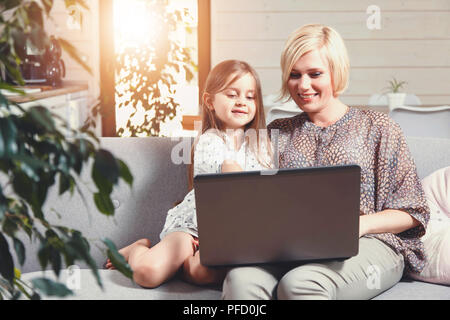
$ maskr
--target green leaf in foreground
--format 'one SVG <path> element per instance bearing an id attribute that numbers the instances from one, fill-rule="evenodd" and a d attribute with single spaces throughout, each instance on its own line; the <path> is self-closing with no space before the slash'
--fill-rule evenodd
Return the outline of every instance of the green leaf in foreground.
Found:
<path id="1" fill-rule="evenodd" d="M 119 172 L 121 177 L 131 186 L 133 182 L 133 177 L 128 167 L 122 160 L 118 159 L 117 159 L 119 167 Z"/>
<path id="2" fill-rule="evenodd" d="M 102 193 L 99 192 L 94 194 L 94 202 L 98 210 L 102 213 L 108 216 L 110 215 L 114 215 L 114 206 L 111 199 L 109 195 L 106 195 Z"/>
<path id="3" fill-rule="evenodd" d="M 46 278 L 36 278 L 31 281 L 34 287 L 38 289 L 42 292 L 48 296 L 56 296 L 63 297 L 74 294 L 72 290 L 68 289 L 64 284 L 58 283 Z"/>
<path id="4" fill-rule="evenodd" d="M 8 242 L 6 240 L 2 233 L 0 233 L 0 275 L 10 282 L 14 279 L 14 264 L 12 256 L 9 250 Z"/>
<path id="5" fill-rule="evenodd" d="M 131 279 L 132 279 L 133 273 L 132 269 L 131 268 L 128 264 L 123 256 L 118 252 L 116 247 L 112 241 L 104 237 L 103 242 L 104 243 L 105 243 L 108 248 L 107 253 L 108 258 L 112 261 L 111 262 L 117 270 L 127 277 Z"/>

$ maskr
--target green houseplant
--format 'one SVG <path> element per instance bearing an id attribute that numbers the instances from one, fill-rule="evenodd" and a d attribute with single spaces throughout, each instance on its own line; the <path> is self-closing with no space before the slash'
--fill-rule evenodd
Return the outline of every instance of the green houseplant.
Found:
<path id="1" fill-rule="evenodd" d="M 90 244 L 79 231 L 58 225 L 53 225 L 45 218 L 49 214 L 42 209 L 50 187 L 57 188 L 60 195 L 68 192 L 72 193 L 78 190 L 80 173 L 91 163 L 91 176 L 97 189 L 92 195 L 96 206 L 103 215 L 114 215 L 114 208 L 110 196 L 114 186 L 122 179 L 131 186 L 133 178 L 126 164 L 101 147 L 98 139 L 88 127 L 71 131 L 70 137 L 63 134 L 64 122 L 44 107 L 38 106 L 25 109 L 9 100 L 7 95 L 0 92 L 0 299 L 17 299 L 23 294 L 30 299 L 39 299 L 42 294 L 62 296 L 73 293 L 64 284 L 44 278 L 33 279 L 30 284 L 20 280 L 20 267 L 14 264 L 13 254 L 17 259 L 19 265 L 23 265 L 26 258 L 26 245 L 17 237 L 18 233 L 25 233 L 31 241 L 37 241 L 40 245 L 38 258 L 43 270 L 49 265 L 57 276 L 65 263 L 66 267 L 78 261 L 84 261 L 95 275 L 98 285 L 103 286 L 97 268 L 90 254 Z M 0 3 L 0 68 L 9 73 L 19 85 L 24 83 L 19 70 L 21 59 L 19 49 L 27 37 L 35 47 L 43 47 L 50 41 L 43 27 L 43 19 L 48 17 L 53 5 L 53 0 L 32 1 L 16 0 L 7 0 Z M 109 238 L 103 240 L 107 254 L 119 271 L 131 278 L 132 272 Z M 68 41 L 58 39 L 66 51 L 78 61 L 82 62 L 73 46 Z M 0 89 L 25 94 L 20 89 L 1 80 Z M 88 8 L 83 0 L 65 0 L 66 6 L 79 5 Z"/>
<path id="2" fill-rule="evenodd" d="M 392 77 L 392 79 L 388 81 L 389 85 L 389 86 L 385 88 L 387 93 L 389 110 L 392 110 L 397 107 L 400 106 L 404 105 L 405 100 L 406 96 L 406 93 L 401 92 L 401 91 L 407 83 L 406 81 L 399 81 L 394 77 Z"/>

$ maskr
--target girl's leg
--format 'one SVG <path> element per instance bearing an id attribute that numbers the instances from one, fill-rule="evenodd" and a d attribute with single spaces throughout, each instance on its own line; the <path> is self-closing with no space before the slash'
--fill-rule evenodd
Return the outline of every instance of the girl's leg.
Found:
<path id="1" fill-rule="evenodd" d="M 142 244 L 137 244 L 130 250 L 128 262 L 133 272 L 133 280 L 139 285 L 143 287 L 153 288 L 160 285 L 175 274 L 188 256 L 192 256 L 194 252 L 193 243 L 193 238 L 190 234 L 183 232 L 171 232 L 153 247 L 149 248 Z"/>
<path id="2" fill-rule="evenodd" d="M 211 268 L 204 266 L 200 263 L 200 250 L 197 250 L 193 256 L 189 256 L 184 262 L 183 267 L 183 275 L 185 280 L 192 283 L 196 285 L 206 285 L 221 284 L 223 281 L 228 270 L 229 269 L 224 267 L 218 268 Z"/>
<path id="3" fill-rule="evenodd" d="M 359 240 L 359 253 L 355 256 L 342 261 L 333 261 L 321 263 L 308 263 L 293 269 L 283 276 L 278 285 L 277 294 L 279 299 L 336 299 L 341 300 L 350 299 L 363 300 L 372 298 L 395 285 L 401 279 L 404 268 L 403 256 L 395 252 L 387 245 L 375 238 L 364 237 Z"/>
<path id="4" fill-rule="evenodd" d="M 149 239 L 144 238 L 137 241 L 117 251 L 125 258 L 125 259 L 128 263 L 129 255 L 130 253 L 133 248 L 139 245 L 143 245 L 147 247 L 150 247 L 151 244 Z M 106 264 L 105 262 L 105 267 L 108 269 L 116 269 L 108 258 Z"/>

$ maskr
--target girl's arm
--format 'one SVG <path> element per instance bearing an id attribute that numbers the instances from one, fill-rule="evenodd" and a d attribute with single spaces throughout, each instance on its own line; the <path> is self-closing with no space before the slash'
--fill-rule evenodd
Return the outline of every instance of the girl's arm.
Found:
<path id="1" fill-rule="evenodd" d="M 360 238 L 366 234 L 389 233 L 397 234 L 420 225 L 420 222 L 406 212 L 398 210 L 391 209 L 387 209 L 374 214 L 366 214 L 360 216 Z"/>
<path id="2" fill-rule="evenodd" d="M 221 171 L 222 173 L 227 172 L 238 172 L 243 171 L 243 170 L 239 164 L 235 161 L 226 159 L 227 160 L 224 160 L 221 167 Z"/>

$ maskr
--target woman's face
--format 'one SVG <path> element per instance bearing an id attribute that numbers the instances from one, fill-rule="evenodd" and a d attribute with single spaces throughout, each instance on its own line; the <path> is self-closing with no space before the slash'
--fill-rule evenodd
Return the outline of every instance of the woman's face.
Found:
<path id="1" fill-rule="evenodd" d="M 291 96 L 302 111 L 306 112 L 319 112 L 331 104 L 335 98 L 333 92 L 332 80 L 327 59 L 323 51 L 315 49 L 301 56 L 294 65 L 289 76 L 288 83 L 288 88 Z"/>

